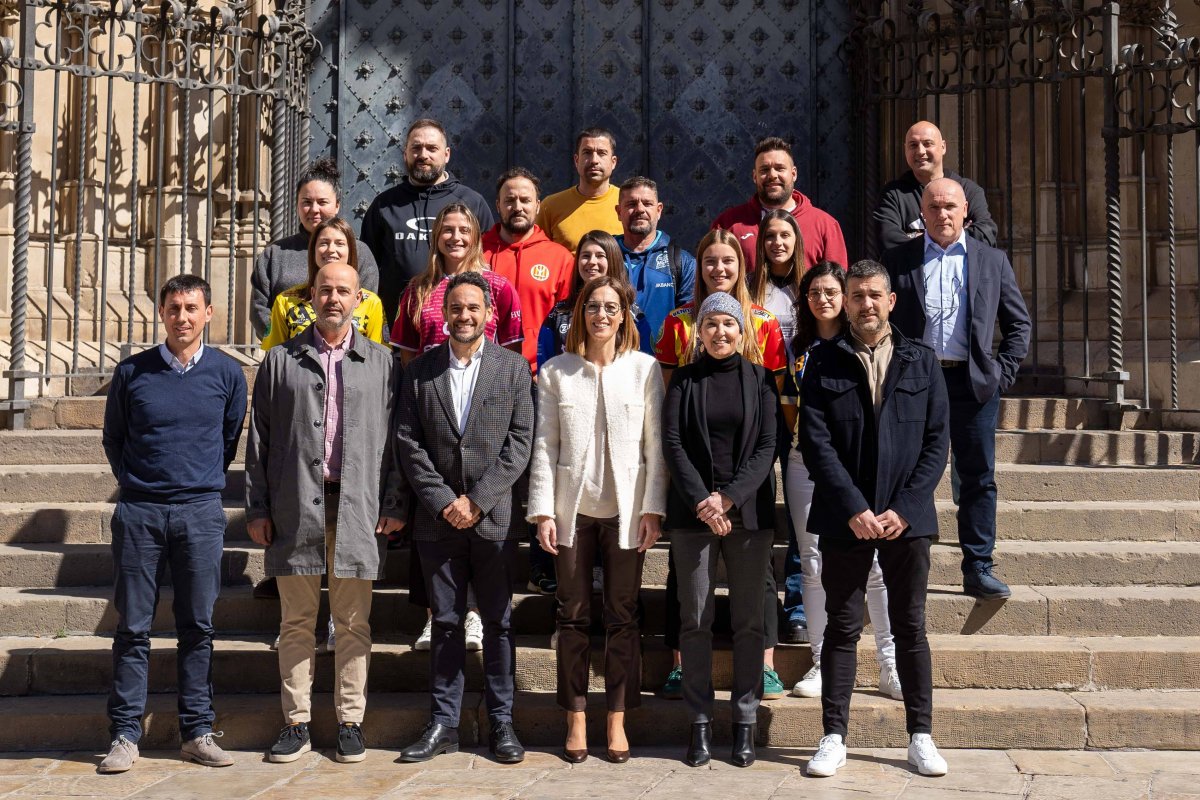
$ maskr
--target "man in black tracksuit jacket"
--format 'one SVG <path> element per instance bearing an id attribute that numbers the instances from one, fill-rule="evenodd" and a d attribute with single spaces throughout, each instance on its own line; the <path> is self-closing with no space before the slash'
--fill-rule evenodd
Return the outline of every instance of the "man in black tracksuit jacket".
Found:
<path id="1" fill-rule="evenodd" d="M 821 661 L 824 737 L 808 773 L 829 776 L 844 762 L 848 712 L 855 679 L 857 643 L 862 629 L 865 586 L 876 552 L 888 593 L 888 606 L 911 743 L 908 758 L 925 774 L 944 774 L 945 764 L 930 740 L 932 710 L 932 670 L 924 616 L 932 537 L 939 531 L 933 493 L 946 468 L 949 440 L 949 407 L 944 380 L 932 348 L 904 336 L 887 321 L 895 300 L 886 268 L 874 261 L 861 261 L 849 268 L 845 307 L 850 323 L 850 332 L 811 350 L 801 386 L 800 445 L 806 466 L 816 486 L 807 529 L 818 536 L 828 616 Z"/>
<path id="2" fill-rule="evenodd" d="M 407 174 L 400 183 L 381 192 L 371 204 L 362 222 L 360 240 L 369 247 L 378 264 L 379 274 L 378 292 L 390 327 L 395 319 L 400 296 L 410 280 L 424 272 L 427 266 L 430 246 L 429 239 L 434 220 L 442 209 L 455 202 L 465 204 L 480 221 L 480 235 L 494 225 L 494 218 L 489 204 L 476 192 L 463 184 L 446 169 L 450 153 L 444 128 L 435 120 L 419 119 L 410 126 L 406 139 L 404 155 Z"/>

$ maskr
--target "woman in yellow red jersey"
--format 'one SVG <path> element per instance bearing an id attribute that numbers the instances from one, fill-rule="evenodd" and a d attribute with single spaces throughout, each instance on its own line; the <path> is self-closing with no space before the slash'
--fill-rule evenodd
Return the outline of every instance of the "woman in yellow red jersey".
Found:
<path id="1" fill-rule="evenodd" d="M 315 322 L 316 316 L 311 300 L 311 285 L 320 267 L 330 263 L 343 262 L 358 269 L 358 258 L 356 240 L 349 225 L 342 218 L 335 217 L 321 223 L 314 228 L 310 239 L 308 253 L 308 280 L 304 283 L 293 286 L 280 293 L 273 303 L 268 333 L 261 343 L 261 349 L 265 351 L 307 329 Z M 363 287 L 360 302 L 353 315 L 355 329 L 361 334 L 378 343 L 384 343 L 386 329 L 382 304 L 377 294 Z"/>

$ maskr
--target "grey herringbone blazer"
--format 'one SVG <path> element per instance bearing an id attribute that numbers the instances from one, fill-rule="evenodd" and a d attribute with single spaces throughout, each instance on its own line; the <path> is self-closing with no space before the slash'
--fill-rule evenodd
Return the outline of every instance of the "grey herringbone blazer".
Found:
<path id="1" fill-rule="evenodd" d="M 531 377 L 528 362 L 520 355 L 488 341 L 484 345 L 468 419 L 461 437 L 458 432 L 449 382 L 449 343 L 444 343 L 414 359 L 403 374 L 397 403 L 395 441 L 399 462 L 418 501 L 411 531 L 415 541 L 433 541 L 463 534 L 441 516 L 444 508 L 464 493 L 484 512 L 480 521 L 470 530 L 487 540 L 500 541 L 509 537 L 513 486 L 523 472 L 530 457 L 534 418 Z"/>

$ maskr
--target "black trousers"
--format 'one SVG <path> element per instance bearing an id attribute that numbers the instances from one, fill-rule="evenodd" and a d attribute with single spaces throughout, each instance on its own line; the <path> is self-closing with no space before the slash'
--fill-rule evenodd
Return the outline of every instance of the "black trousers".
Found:
<path id="1" fill-rule="evenodd" d="M 820 542 L 822 561 L 821 581 L 827 595 L 826 608 L 828 618 L 821 659 L 823 723 L 824 733 L 846 736 L 849 708 L 857 670 L 857 645 L 863 628 L 865 588 L 876 548 L 888 596 L 888 612 L 895 644 L 896 663 L 903 691 L 908 734 L 931 733 L 932 709 L 932 672 L 930 651 L 925 628 L 925 608 L 930 562 L 930 537 L 903 538 L 890 541 L 848 539 L 822 535 Z"/>
<path id="2" fill-rule="evenodd" d="M 453 728 L 459 725 L 464 684 L 465 648 L 464 620 L 466 615 L 468 586 L 473 585 L 483 625 L 483 653 L 486 707 L 492 721 L 511 722 L 515 671 L 515 638 L 512 632 L 511 578 L 509 569 L 510 551 L 515 548 L 515 541 L 489 541 L 467 530 L 453 537 L 431 542 L 417 541 L 432 613 L 431 664 L 431 709 L 433 721 Z"/>
<path id="3" fill-rule="evenodd" d="M 666 585 L 665 600 L 664 642 L 670 650 L 680 650 L 681 605 L 678 591 L 679 583 L 672 543 L 668 553 L 668 572 Z M 779 642 L 779 617 L 781 607 L 772 559 L 764 576 L 764 584 L 763 625 L 765 637 L 764 649 L 775 648 Z M 722 622 L 716 626 L 721 628 Z"/>

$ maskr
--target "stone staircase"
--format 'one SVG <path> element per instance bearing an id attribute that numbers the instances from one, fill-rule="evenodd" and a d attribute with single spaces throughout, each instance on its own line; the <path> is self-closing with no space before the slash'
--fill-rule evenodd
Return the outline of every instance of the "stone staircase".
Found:
<path id="1" fill-rule="evenodd" d="M 943 539 L 934 549 L 927 617 L 934 655 L 935 736 L 942 747 L 1200 749 L 1200 433 L 1099 429 L 1106 418 L 1099 400 L 1018 398 L 1003 400 L 998 448 L 1000 572 L 1014 589 L 1007 602 L 978 604 L 959 593 L 958 553 L 948 478 L 938 489 Z M 107 741 L 105 694 L 111 678 L 112 572 L 108 525 L 116 492 L 99 440 L 104 398 L 39 400 L 29 415 L 33 430 L 0 433 L 0 717 L 0 750 L 102 749 Z M 262 553 L 246 536 L 240 499 L 243 479 L 239 458 L 229 476 L 224 588 L 214 612 L 219 633 L 213 666 L 218 722 L 231 748 L 256 748 L 271 742 L 280 724 L 277 661 L 269 647 L 278 627 L 278 602 L 253 599 L 250 588 L 262 575 Z M 414 737 L 428 716 L 428 656 L 410 650 L 424 613 L 406 602 L 407 551 L 396 551 L 376 589 L 372 620 L 375 637 L 366 732 L 370 746 L 396 747 Z M 564 720 L 554 701 L 553 602 L 525 591 L 525 548 L 518 554 L 514 620 L 518 634 L 516 723 L 526 744 L 551 747 L 561 744 Z M 682 745 L 687 730 L 683 704 L 653 697 L 670 668 L 670 655 L 661 641 L 667 546 L 648 552 L 644 581 L 644 705 L 628 718 L 634 743 Z M 894 747 L 904 744 L 902 705 L 877 693 L 872 637 L 864 635 L 849 741 L 856 747 Z M 176 741 L 171 591 L 164 589 L 153 639 L 146 739 L 148 747 L 169 747 Z M 812 746 L 820 736 L 819 700 L 787 698 L 762 704 L 759 737 L 767 745 Z M 480 658 L 470 661 L 462 733 L 469 744 L 486 728 Z M 319 656 L 314 732 L 318 745 L 332 742 L 331 656 Z M 776 667 L 788 686 L 812 665 L 808 646 L 782 646 L 776 652 Z M 719 636 L 713 674 L 719 693 L 730 685 L 729 644 Z M 720 706 L 716 733 L 727 736 L 728 710 Z M 603 725 L 602 695 L 596 695 L 592 723 Z M 781 571 L 786 539 L 777 538 L 776 566 Z M 599 667 L 603 648 L 596 638 L 593 661 Z"/>

